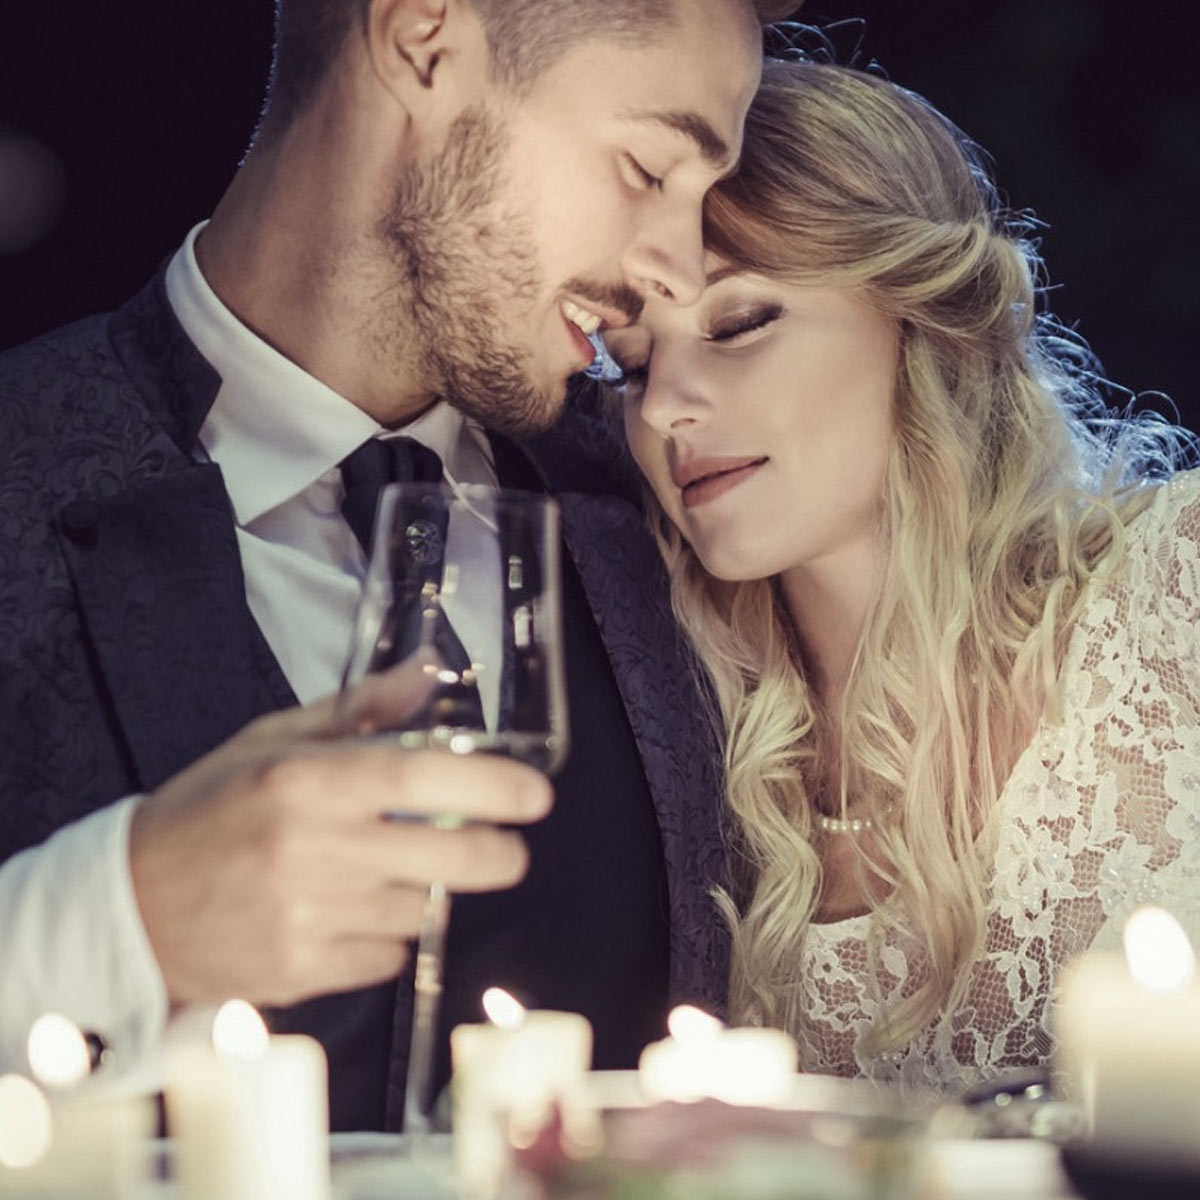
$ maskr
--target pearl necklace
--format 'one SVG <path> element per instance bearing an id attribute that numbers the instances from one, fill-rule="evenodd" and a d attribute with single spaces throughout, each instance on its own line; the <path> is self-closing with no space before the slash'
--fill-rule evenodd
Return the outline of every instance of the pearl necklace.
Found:
<path id="1" fill-rule="evenodd" d="M 842 818 L 829 816 L 825 814 L 818 814 L 816 818 L 817 827 L 821 832 L 831 834 L 846 834 L 855 835 L 875 828 L 875 821 L 869 817 Z"/>

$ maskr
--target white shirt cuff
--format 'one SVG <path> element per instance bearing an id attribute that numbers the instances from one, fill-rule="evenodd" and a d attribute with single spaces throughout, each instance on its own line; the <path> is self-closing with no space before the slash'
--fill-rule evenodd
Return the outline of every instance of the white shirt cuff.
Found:
<path id="1" fill-rule="evenodd" d="M 161 1042 L 168 1018 L 167 993 L 140 916 L 132 884 L 128 848 L 130 819 L 141 797 L 134 795 L 56 831 L 46 842 L 21 852 L 0 866 L 0 1069 L 28 1071 L 26 1043 L 31 1024 L 44 1012 L 60 1012 L 86 1032 L 98 1034 L 111 1050 L 111 1073 L 143 1070 Z"/>

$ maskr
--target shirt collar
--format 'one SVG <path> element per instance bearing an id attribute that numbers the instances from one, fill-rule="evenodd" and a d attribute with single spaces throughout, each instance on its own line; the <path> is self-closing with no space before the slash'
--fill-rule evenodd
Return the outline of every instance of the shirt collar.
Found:
<path id="1" fill-rule="evenodd" d="M 220 465 L 238 525 L 243 526 L 296 495 L 336 467 L 345 456 L 371 437 L 388 433 L 374 419 L 266 343 L 241 322 L 215 294 L 199 270 L 194 246 L 204 222 L 193 228 L 167 267 L 166 284 L 168 298 L 184 331 L 221 377 L 221 386 L 198 438 L 210 460 Z M 461 482 L 494 482 L 485 435 L 446 402 L 439 402 L 401 431 L 438 451 L 449 473 Z"/>

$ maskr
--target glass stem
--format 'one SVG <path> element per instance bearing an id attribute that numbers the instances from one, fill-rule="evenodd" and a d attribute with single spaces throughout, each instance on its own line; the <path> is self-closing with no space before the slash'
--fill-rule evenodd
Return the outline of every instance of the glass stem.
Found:
<path id="1" fill-rule="evenodd" d="M 438 1019 L 442 989 L 443 957 L 450 910 L 450 897 L 442 883 L 432 883 L 426 896 L 419 933 L 415 971 L 414 1006 L 404 1105 L 404 1131 L 410 1134 L 425 1134 L 431 1131 L 433 1099 L 430 1094 L 436 1053 Z"/>

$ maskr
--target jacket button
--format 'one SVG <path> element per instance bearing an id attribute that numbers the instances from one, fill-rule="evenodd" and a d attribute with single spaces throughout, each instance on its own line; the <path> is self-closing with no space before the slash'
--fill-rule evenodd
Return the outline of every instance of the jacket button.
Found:
<path id="1" fill-rule="evenodd" d="M 68 503 L 60 513 L 60 522 L 62 530 L 69 539 L 77 544 L 93 544 L 100 519 L 100 509 L 93 501 L 86 499 L 77 499 Z"/>

